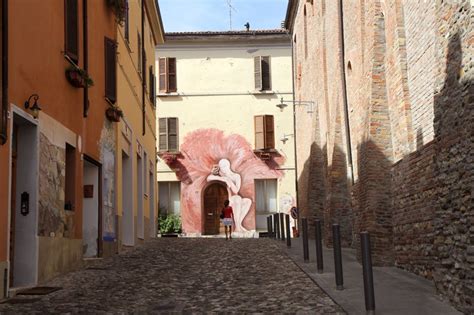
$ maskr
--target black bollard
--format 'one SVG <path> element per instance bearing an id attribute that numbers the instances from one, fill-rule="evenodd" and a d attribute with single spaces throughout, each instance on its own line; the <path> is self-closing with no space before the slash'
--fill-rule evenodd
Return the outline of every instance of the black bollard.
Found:
<path id="1" fill-rule="evenodd" d="M 343 290 L 343 280 L 342 257 L 341 251 L 340 234 L 340 228 L 339 224 L 333 224 L 332 229 L 333 227 L 333 239 L 335 271 L 336 285 L 336 289 L 339 290 Z"/>
<path id="2" fill-rule="evenodd" d="M 285 215 L 286 227 L 286 233 L 287 247 L 291 247 L 291 242 L 290 225 L 290 217 L 287 213 L 287 215 Z"/>
<path id="3" fill-rule="evenodd" d="M 272 217 L 272 223 L 273 221 L 272 228 L 272 236 L 275 240 L 276 238 L 276 226 L 277 228 L 276 223 L 275 214 L 273 214 Z"/>
<path id="4" fill-rule="evenodd" d="M 270 218 L 268 215 L 266 219 L 267 223 L 267 236 L 270 237 L 271 235 L 271 231 L 270 231 L 271 229 Z"/>
<path id="5" fill-rule="evenodd" d="M 277 213 L 275 214 L 276 226 L 276 239 L 280 240 L 280 225 L 279 214 Z"/>
<path id="6" fill-rule="evenodd" d="M 371 255 L 370 236 L 368 232 L 360 232 L 360 238 L 362 255 L 363 277 L 364 283 L 365 303 L 367 314 L 375 314 L 375 299 L 374 292 L 373 277 Z"/>
<path id="7" fill-rule="evenodd" d="M 284 214 L 282 213 L 279 214 L 280 220 L 280 230 L 281 240 L 284 241 L 285 239 L 285 229 L 284 218 Z"/>
<path id="8" fill-rule="evenodd" d="M 302 221 L 303 242 L 303 246 L 304 262 L 309 262 L 309 258 L 308 239 L 308 225 L 307 218 L 303 218 Z"/>
<path id="9" fill-rule="evenodd" d="M 321 221 L 319 220 L 315 220 L 315 240 L 316 248 L 317 268 L 317 272 L 319 273 L 323 273 L 323 255 L 322 240 Z"/>

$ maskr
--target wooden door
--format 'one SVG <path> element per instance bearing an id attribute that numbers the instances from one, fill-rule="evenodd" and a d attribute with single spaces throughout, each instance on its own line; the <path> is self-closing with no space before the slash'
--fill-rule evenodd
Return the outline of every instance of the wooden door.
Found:
<path id="1" fill-rule="evenodd" d="M 11 157 L 12 155 L 11 166 L 12 171 L 11 176 L 11 205 L 10 212 L 11 210 L 10 225 L 10 263 L 9 278 L 10 286 L 13 286 L 14 263 L 15 247 L 15 233 L 16 197 L 16 185 L 17 163 L 17 138 L 18 126 L 14 124 L 13 128 L 12 141 L 12 150 Z"/>
<path id="2" fill-rule="evenodd" d="M 210 235 L 214 235 L 219 234 L 220 224 L 220 214 L 222 209 L 224 205 L 224 201 L 228 199 L 227 188 L 223 185 L 218 183 L 214 183 L 207 187 L 204 193 L 204 233 L 202 234 Z"/>

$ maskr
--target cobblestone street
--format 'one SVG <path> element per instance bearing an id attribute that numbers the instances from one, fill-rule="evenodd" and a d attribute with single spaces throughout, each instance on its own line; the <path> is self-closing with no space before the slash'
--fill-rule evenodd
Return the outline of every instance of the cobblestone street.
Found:
<path id="1" fill-rule="evenodd" d="M 0 312 L 76 313 L 119 312 L 173 313 L 228 312 L 241 313 L 287 313 L 312 314 L 345 313 L 342 309 L 337 305 L 291 261 L 275 242 L 267 239 L 235 239 L 228 241 L 223 239 L 187 238 L 162 238 L 148 242 L 143 246 L 114 257 L 98 261 L 88 268 L 62 276 L 47 284 L 49 286 L 59 286 L 63 289 L 27 303 L 7 304 L 0 304 Z"/>

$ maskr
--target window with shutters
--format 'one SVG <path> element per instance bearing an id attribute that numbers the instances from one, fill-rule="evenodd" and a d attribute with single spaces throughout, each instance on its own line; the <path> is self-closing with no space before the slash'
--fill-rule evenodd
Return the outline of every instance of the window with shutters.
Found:
<path id="1" fill-rule="evenodd" d="M 165 93 L 176 92 L 177 90 L 176 64 L 176 58 L 166 57 L 162 58 L 159 58 L 159 93 Z"/>
<path id="2" fill-rule="evenodd" d="M 271 91 L 271 75 L 270 56 L 255 56 L 254 59 L 254 69 L 255 85 L 255 89 L 259 91 Z"/>
<path id="3" fill-rule="evenodd" d="M 159 204 L 159 215 L 164 216 L 170 214 L 180 215 L 180 182 L 158 182 Z"/>
<path id="4" fill-rule="evenodd" d="M 153 69 L 153 66 L 150 66 L 149 69 L 149 97 L 153 107 L 155 108 L 156 106 L 156 89 L 155 85 L 156 81 L 155 76 Z"/>
<path id="5" fill-rule="evenodd" d="M 277 213 L 277 188 L 278 184 L 277 179 L 255 179 L 255 202 L 256 212 L 265 214 L 272 213 Z"/>
<path id="6" fill-rule="evenodd" d="M 178 118 L 159 118 L 159 152 L 179 152 L 178 133 Z"/>
<path id="7" fill-rule="evenodd" d="M 138 57 L 137 64 L 138 72 L 141 77 L 142 74 L 142 47 L 141 40 L 142 40 L 139 32 L 137 32 L 137 59 Z"/>
<path id="8" fill-rule="evenodd" d="M 125 33 L 124 35 L 127 42 L 129 42 L 129 5 L 128 0 L 125 0 L 125 11 L 124 32 Z"/>
<path id="9" fill-rule="evenodd" d="M 254 117 L 255 135 L 255 150 L 266 150 L 275 148 L 274 131 L 274 120 L 272 115 L 262 115 Z"/>
<path id="10" fill-rule="evenodd" d="M 64 0 L 65 10 L 65 52 L 67 56 L 71 59 L 77 64 L 79 60 L 78 30 L 78 0 Z"/>
<path id="11" fill-rule="evenodd" d="M 115 41 L 109 38 L 105 37 L 105 97 L 112 103 L 116 103 L 116 84 L 117 80 L 116 71 L 116 48 L 117 46 Z"/>

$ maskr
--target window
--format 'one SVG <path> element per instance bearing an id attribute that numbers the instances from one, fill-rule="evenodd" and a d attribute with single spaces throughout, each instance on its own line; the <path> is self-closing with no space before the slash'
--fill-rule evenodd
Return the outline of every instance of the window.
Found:
<path id="1" fill-rule="evenodd" d="M 275 144 L 274 137 L 274 121 L 273 116 L 269 115 L 263 115 L 254 117 L 255 135 L 255 149 L 260 150 L 270 149 L 274 149 Z"/>
<path id="2" fill-rule="evenodd" d="M 159 215 L 161 216 L 165 215 L 170 214 L 180 215 L 180 182 L 158 182 L 159 198 Z"/>
<path id="3" fill-rule="evenodd" d="M 112 103 L 116 103 L 116 80 L 117 82 L 116 73 L 116 43 L 112 39 L 105 37 L 105 97 Z"/>
<path id="4" fill-rule="evenodd" d="M 255 191 L 256 209 L 257 213 L 277 213 L 277 179 L 262 179 L 260 180 L 255 180 Z"/>
<path id="5" fill-rule="evenodd" d="M 178 118 L 159 118 L 159 151 L 163 151 L 174 152 L 178 151 Z"/>
<path id="6" fill-rule="evenodd" d="M 65 200 L 64 209 L 72 211 L 74 210 L 75 200 L 75 181 L 76 177 L 75 173 L 76 163 L 75 148 L 67 143 L 66 144 L 66 154 L 65 177 Z"/>
<path id="7" fill-rule="evenodd" d="M 156 106 L 156 90 L 155 83 L 156 85 L 156 80 L 153 69 L 153 66 L 150 66 L 149 69 L 149 97 L 153 107 L 155 108 Z"/>
<path id="8" fill-rule="evenodd" d="M 165 57 L 167 58 L 159 58 L 159 92 L 162 93 L 177 92 L 176 67 L 176 58 Z"/>
<path id="9" fill-rule="evenodd" d="M 255 89 L 260 91 L 264 91 L 271 90 L 271 86 L 270 65 L 270 56 L 255 56 L 254 59 L 254 65 L 255 85 Z"/>
<path id="10" fill-rule="evenodd" d="M 139 32 L 137 32 L 137 51 L 138 61 L 137 65 L 140 76 L 142 75 L 142 45 L 141 40 L 142 40 Z"/>
<path id="11" fill-rule="evenodd" d="M 128 0 L 125 0 L 126 9 L 125 10 L 125 22 L 124 20 L 125 33 L 124 35 L 127 42 L 129 42 L 129 5 Z"/>
<path id="12" fill-rule="evenodd" d="M 79 59 L 78 30 L 78 0 L 64 0 L 65 8 L 65 51 L 66 55 L 70 58 L 77 64 Z"/>
<path id="13" fill-rule="evenodd" d="M 145 51 L 143 51 L 142 68 L 142 75 L 143 83 L 145 86 L 145 91 L 146 89 L 147 82 L 146 73 L 146 67 L 147 59 Z"/>

